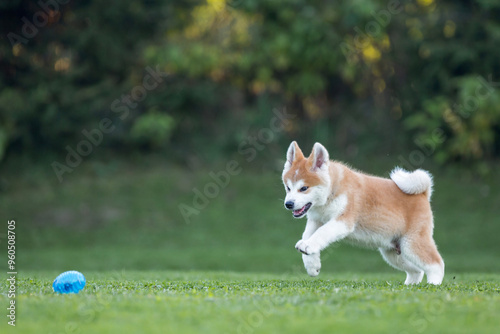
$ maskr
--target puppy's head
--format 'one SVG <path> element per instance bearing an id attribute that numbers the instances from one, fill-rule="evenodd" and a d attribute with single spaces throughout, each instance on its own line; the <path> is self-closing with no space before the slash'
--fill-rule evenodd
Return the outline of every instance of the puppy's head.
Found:
<path id="1" fill-rule="evenodd" d="M 309 157 L 305 158 L 297 143 L 294 140 L 290 145 L 287 152 L 287 157 L 282 176 L 286 192 L 286 197 L 284 203 L 286 208 L 293 211 L 294 218 L 302 218 L 313 206 L 321 206 L 325 204 L 328 198 L 330 190 L 329 159 L 329 154 L 323 145 L 316 143 Z"/>

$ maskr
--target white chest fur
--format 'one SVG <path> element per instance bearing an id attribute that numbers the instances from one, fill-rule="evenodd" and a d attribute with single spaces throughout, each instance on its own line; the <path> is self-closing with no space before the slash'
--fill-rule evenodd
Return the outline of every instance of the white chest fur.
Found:
<path id="1" fill-rule="evenodd" d="M 334 199 L 323 206 L 312 207 L 308 214 L 308 218 L 319 223 L 324 224 L 332 220 L 338 219 L 344 212 L 347 206 L 348 202 L 347 196 L 345 194 L 341 194 L 336 196 Z"/>

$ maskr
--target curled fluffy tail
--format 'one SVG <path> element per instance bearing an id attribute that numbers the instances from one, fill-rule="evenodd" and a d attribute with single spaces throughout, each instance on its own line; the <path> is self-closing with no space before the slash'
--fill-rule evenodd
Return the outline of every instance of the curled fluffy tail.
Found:
<path id="1" fill-rule="evenodd" d="M 425 193 L 430 202 L 432 191 L 433 183 L 432 179 L 432 175 L 428 172 L 422 169 L 418 169 L 412 172 L 409 172 L 401 168 L 397 167 L 391 172 L 390 177 L 403 192 L 407 194 L 418 194 Z"/>

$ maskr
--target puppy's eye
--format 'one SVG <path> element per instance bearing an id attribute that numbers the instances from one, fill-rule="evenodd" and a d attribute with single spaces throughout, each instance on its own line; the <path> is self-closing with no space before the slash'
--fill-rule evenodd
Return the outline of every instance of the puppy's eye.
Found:
<path id="1" fill-rule="evenodd" d="M 308 188 L 307 186 L 303 186 L 302 189 L 301 187 L 299 191 L 302 192 L 306 191 Z"/>
<path id="2" fill-rule="evenodd" d="M 290 188 L 288 186 L 286 187 L 287 191 L 290 191 Z"/>

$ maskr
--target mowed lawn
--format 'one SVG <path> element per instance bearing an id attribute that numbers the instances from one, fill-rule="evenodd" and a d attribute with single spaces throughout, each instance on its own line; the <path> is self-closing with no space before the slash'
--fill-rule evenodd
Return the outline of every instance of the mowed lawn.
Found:
<path id="1" fill-rule="evenodd" d="M 293 247 L 301 237 L 307 219 L 295 219 L 283 206 L 284 193 L 279 166 L 260 173 L 245 167 L 242 173 L 231 178 L 228 185 L 220 188 L 216 197 L 208 199 L 201 209 L 195 208 L 196 193 L 214 181 L 209 174 L 223 171 L 223 166 L 219 169 L 192 171 L 156 161 L 145 159 L 139 163 L 112 162 L 83 164 L 59 184 L 48 163 L 44 168 L 20 170 L 15 166 L 0 173 L 0 212 L 5 222 L 10 219 L 16 220 L 18 270 L 47 270 L 62 271 L 72 269 L 83 271 L 134 270 L 188 270 L 283 273 L 302 266 L 301 257 Z M 460 273 L 475 272 L 500 273 L 500 244 L 497 239 L 500 234 L 500 178 L 493 176 L 481 180 L 465 173 L 432 170 L 435 183 L 432 204 L 435 216 L 435 239 L 446 264 L 447 277 Z M 376 251 L 336 244 L 327 249 L 328 257 L 321 272 L 393 272 Z M 380 168 L 364 168 L 368 172 L 387 176 L 394 162 L 390 161 Z M 179 208 L 181 204 L 197 209 L 186 220 Z M 0 262 L 6 260 L 6 252 L 0 252 Z M 0 236 L 6 232 L 6 226 L 0 232 Z"/>
<path id="2" fill-rule="evenodd" d="M 439 287 L 424 284 L 410 287 L 402 285 L 400 274 L 329 274 L 317 279 L 290 273 L 281 275 L 269 274 L 218 272 L 146 271 L 117 272 L 87 272 L 88 284 L 78 295 L 57 295 L 52 292 L 51 283 L 56 273 L 46 272 L 22 273 L 19 277 L 17 299 L 18 309 L 16 327 L 7 329 L 5 318 L 0 327 L 3 333 L 240 333 L 478 333 L 498 333 L 500 306 L 500 274 L 460 274 Z M 2 305 L 6 304 L 5 287 L 2 286 Z"/>
<path id="3" fill-rule="evenodd" d="M 16 219 L 17 325 L 14 329 L 7 325 L 7 280 L 0 285 L 0 304 L 4 310 L 0 327 L 2 333 L 314 333 L 497 333 L 500 322 L 500 244 L 497 239 L 500 234 L 500 180 L 496 177 L 480 179 L 462 172 L 434 171 L 435 188 L 432 203 L 435 214 L 435 239 L 446 264 L 446 273 L 443 285 L 438 287 L 423 284 L 409 287 L 403 285 L 405 274 L 390 268 L 376 251 L 335 244 L 322 253 L 322 271 L 316 279 L 306 276 L 300 254 L 293 248 L 304 228 L 305 220 L 295 220 L 283 207 L 284 194 L 278 167 L 262 172 L 253 172 L 248 166 L 201 209 L 187 221 L 180 215 L 179 204 L 193 205 L 194 191 L 213 181 L 208 170 L 192 171 L 145 159 L 138 164 L 118 162 L 84 164 L 59 183 L 50 169 L 34 168 L 27 170 L 7 169 L 0 172 L 1 210 L 3 221 Z M 79 295 L 55 295 L 50 285 L 57 275 L 65 270 L 78 270 L 85 274 L 88 284 Z M 391 162 L 377 170 L 385 176 L 392 166 Z M 7 264 L 7 251 L 0 251 L 0 263 Z M 0 245 L 5 242 L 6 223 L 0 233 Z"/>

